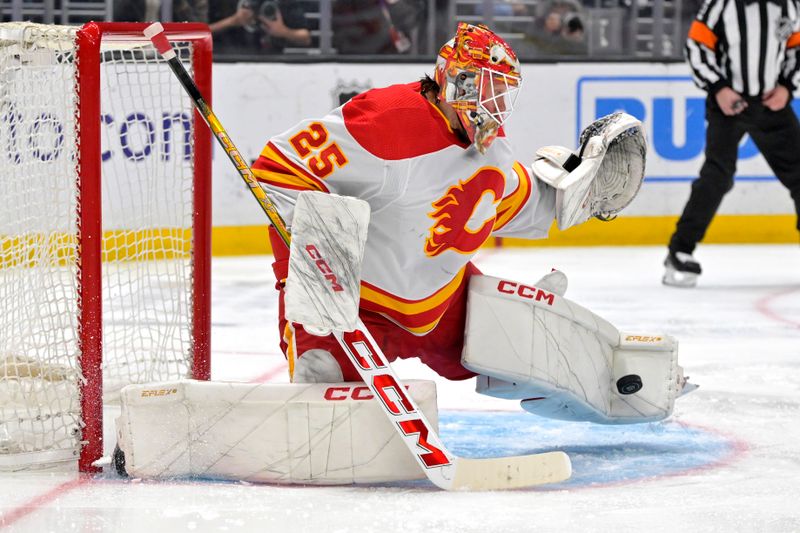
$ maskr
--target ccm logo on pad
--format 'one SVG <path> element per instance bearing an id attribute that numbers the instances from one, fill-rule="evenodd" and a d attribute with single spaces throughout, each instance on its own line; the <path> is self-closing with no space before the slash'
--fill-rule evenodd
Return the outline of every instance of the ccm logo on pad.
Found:
<path id="1" fill-rule="evenodd" d="M 334 401 L 346 400 L 349 398 L 353 400 L 370 400 L 374 398 L 374 396 L 367 386 L 358 386 L 354 387 L 344 386 L 342 387 L 330 387 L 325 391 L 324 396 L 325 400 Z M 405 389 L 409 389 L 407 385 Z"/>
<path id="2" fill-rule="evenodd" d="M 321 255 L 318 249 L 312 244 L 308 244 L 305 249 L 310 258 L 315 261 L 316 266 L 324 276 L 326 280 L 330 282 L 332 290 L 335 292 L 340 292 L 345 290 L 338 282 L 338 279 L 325 259 Z"/>
<path id="3" fill-rule="evenodd" d="M 537 301 L 543 301 L 550 305 L 554 305 L 554 294 L 549 293 L 535 287 L 517 283 L 511 281 L 501 280 L 498 284 L 497 289 L 499 292 L 507 294 L 515 294 L 522 298 L 531 299 Z"/>
<path id="4" fill-rule="evenodd" d="M 346 400 L 346 399 L 351 398 L 354 400 L 368 400 L 374 398 L 374 397 L 367 386 L 361 386 L 351 387 L 330 387 L 325 391 L 324 398 L 330 401 Z"/>

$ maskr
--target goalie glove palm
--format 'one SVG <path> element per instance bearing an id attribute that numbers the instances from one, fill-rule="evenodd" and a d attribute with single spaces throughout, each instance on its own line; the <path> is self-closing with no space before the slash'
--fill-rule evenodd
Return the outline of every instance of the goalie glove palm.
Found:
<path id="1" fill-rule="evenodd" d="M 594 217 L 607 220 L 629 205 L 640 189 L 644 176 L 646 149 L 646 143 L 640 120 L 624 113 L 615 113 L 597 120 L 585 129 L 580 136 L 581 146 L 577 154 L 564 147 L 550 146 L 538 149 L 532 169 L 535 176 L 556 189 L 556 217 L 559 228 L 563 230 Z"/>

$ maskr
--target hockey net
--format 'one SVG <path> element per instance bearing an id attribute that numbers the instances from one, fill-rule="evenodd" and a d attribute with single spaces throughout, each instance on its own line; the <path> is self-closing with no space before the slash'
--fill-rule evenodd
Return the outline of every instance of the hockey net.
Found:
<path id="1" fill-rule="evenodd" d="M 144 24 L 90 23 L 81 28 L 8 23 L 0 25 L 0 469 L 15 469 L 48 462 L 77 459 L 81 470 L 94 470 L 92 463 L 102 456 L 102 408 L 124 385 L 188 377 L 209 378 L 210 139 L 172 73 L 141 35 Z M 196 80 L 210 94 L 210 36 L 203 25 L 166 24 L 170 41 Z"/>

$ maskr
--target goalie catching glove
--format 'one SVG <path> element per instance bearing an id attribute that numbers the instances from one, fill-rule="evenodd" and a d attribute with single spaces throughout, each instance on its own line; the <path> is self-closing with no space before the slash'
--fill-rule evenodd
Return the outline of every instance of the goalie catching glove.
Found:
<path id="1" fill-rule="evenodd" d="M 646 151 L 646 141 L 640 121 L 627 113 L 618 112 L 598 119 L 587 127 L 580 135 L 580 147 L 576 153 L 564 147 L 556 146 L 543 147 L 537 150 L 532 169 L 536 177 L 556 189 L 556 218 L 559 228 L 563 230 L 586 221 L 592 217 L 607 221 L 628 205 L 638 193 L 644 178 Z"/>

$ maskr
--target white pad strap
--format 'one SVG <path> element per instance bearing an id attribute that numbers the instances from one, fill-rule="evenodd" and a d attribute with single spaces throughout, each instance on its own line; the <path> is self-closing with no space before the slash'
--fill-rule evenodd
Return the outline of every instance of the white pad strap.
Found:
<path id="1" fill-rule="evenodd" d="M 531 169 L 535 176 L 556 189 L 556 218 L 559 228 L 563 230 L 594 217 L 606 219 L 616 214 L 629 204 L 638 192 L 644 178 L 646 142 L 640 121 L 633 116 L 623 113 L 615 113 L 595 121 L 582 132 L 580 139 L 581 146 L 576 154 L 562 146 L 549 146 L 538 149 Z"/>
<path id="2" fill-rule="evenodd" d="M 297 322 L 321 332 L 333 330 L 350 331 L 356 328 L 360 298 L 361 265 L 363 257 L 370 215 L 370 205 L 362 200 L 314 191 L 306 191 L 299 193 L 293 214 L 289 267 L 285 290 L 285 317 L 292 322 Z"/>
<path id="3" fill-rule="evenodd" d="M 190 476 L 272 483 L 341 484 L 384 482 L 424 478 L 422 471 L 364 383 L 308 384 L 250 384 L 184 380 L 173 382 L 126 386 L 121 393 L 122 410 L 117 422 L 118 445 L 125 455 L 125 469 L 130 476 L 144 478 L 162 478 Z M 404 381 L 409 393 L 435 428 L 438 422 L 434 381 Z"/>
<path id="4" fill-rule="evenodd" d="M 465 347 L 461 357 L 464 367 L 487 377 L 478 379 L 478 392 L 505 398 L 523 400 L 522 407 L 539 415 L 555 418 L 606 423 L 632 423 L 659 420 L 669 415 L 683 386 L 683 377 L 677 361 L 677 341 L 666 335 L 641 336 L 621 334 L 612 324 L 572 301 L 534 286 L 487 276 L 474 276 L 470 279 Z"/>

